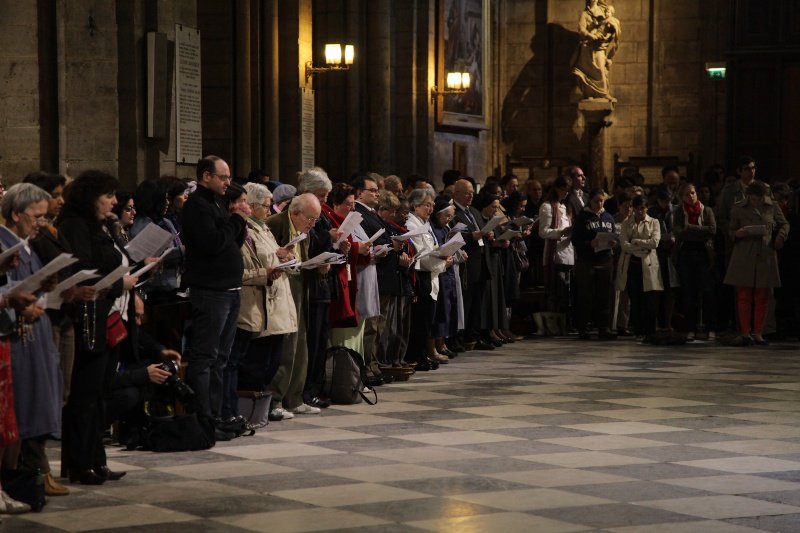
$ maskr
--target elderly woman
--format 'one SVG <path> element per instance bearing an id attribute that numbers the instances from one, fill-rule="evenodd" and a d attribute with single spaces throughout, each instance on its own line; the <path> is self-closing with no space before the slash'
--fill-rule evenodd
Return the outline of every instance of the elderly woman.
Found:
<path id="1" fill-rule="evenodd" d="M 636 196 L 631 202 L 633 214 L 622 222 L 620 234 L 620 247 L 622 252 L 617 269 L 617 289 L 621 291 L 627 290 L 630 301 L 630 315 L 635 335 L 648 342 L 656 329 L 658 297 L 658 292 L 663 290 L 660 274 L 660 266 L 656 250 L 660 239 L 660 228 L 659 221 L 648 216 L 646 202 L 643 196 Z"/>
<path id="2" fill-rule="evenodd" d="M 744 341 L 748 343 L 752 332 L 752 341 L 758 345 L 766 345 L 767 341 L 762 337 L 768 306 L 769 290 L 781 286 L 776 251 L 782 249 L 789 232 L 789 225 L 783 213 L 767 194 L 767 186 L 760 181 L 753 181 L 746 188 L 747 200 L 735 205 L 731 212 L 729 230 L 734 242 L 733 249 L 724 283 L 735 286 L 737 291 L 737 307 L 740 329 Z"/>
<path id="3" fill-rule="evenodd" d="M 305 404 L 315 408 L 324 408 L 329 406 L 329 402 L 321 398 L 322 389 L 324 385 L 326 356 L 331 330 L 329 315 L 329 308 L 337 293 L 335 276 L 331 273 L 314 270 L 304 273 L 309 279 L 308 331 L 306 338 L 309 356 L 307 375 L 303 393 L 303 399 Z M 325 170 L 319 167 L 313 167 L 300 174 L 297 187 L 297 194 L 310 193 L 316 196 L 325 212 L 326 202 L 333 186 Z M 327 217 L 321 215 L 308 235 L 309 257 L 313 257 L 321 253 L 333 251 L 333 240 L 338 234 Z"/>
<path id="4" fill-rule="evenodd" d="M 229 360 L 224 372 L 225 392 L 222 408 L 222 418 L 229 422 L 238 415 L 238 399 L 237 390 L 266 391 L 269 383 L 277 370 L 285 335 L 297 331 L 297 316 L 286 276 L 275 266 L 294 257 L 290 251 L 279 247 L 265 222 L 269 214 L 271 194 L 265 185 L 248 183 L 242 189 L 233 184 L 229 187 L 230 195 L 226 194 L 233 202 L 245 201 L 250 205 L 251 214 L 247 221 L 247 236 L 241 249 L 244 263 L 240 308 L 235 339 Z M 294 416 L 287 412 L 287 416 L 273 416 L 273 421 Z"/>
<path id="5" fill-rule="evenodd" d="M 399 374 L 407 373 L 412 366 L 405 362 L 405 358 L 410 329 L 410 310 L 414 293 L 411 281 L 411 251 L 408 242 L 399 242 L 400 246 L 393 246 L 384 260 L 380 262 L 378 271 L 381 308 L 381 319 L 379 323 L 377 358 L 380 364 L 393 369 L 390 373 Z M 398 236 L 407 232 L 405 225 L 409 211 L 407 202 L 401 200 L 392 192 L 385 190 L 380 193 L 378 203 L 377 212 L 386 225 L 389 236 Z"/>
<path id="6" fill-rule="evenodd" d="M 76 352 L 70 396 L 65 407 L 62 440 L 62 475 L 69 475 L 70 481 L 86 484 L 101 484 L 108 480 L 120 479 L 122 473 L 114 473 L 107 468 L 103 440 L 104 391 L 114 374 L 117 348 L 106 345 L 106 327 L 115 299 L 135 286 L 139 279 L 126 274 L 107 290 L 97 293 L 92 286 L 97 280 L 87 282 L 76 291 L 76 299 L 81 302 L 76 323 Z M 105 276 L 121 265 L 123 258 L 105 224 L 116 203 L 117 179 L 101 171 L 85 171 L 72 182 L 58 224 L 59 234 L 73 255 L 79 259 L 75 270 L 96 269 L 101 276 Z"/>
<path id="7" fill-rule="evenodd" d="M 453 264 L 438 276 L 440 289 L 436 308 L 435 321 L 433 325 L 433 335 L 435 339 L 435 348 L 437 352 L 450 358 L 456 357 L 458 353 L 448 347 L 447 340 L 455 338 L 458 330 L 464 328 L 464 319 L 463 304 L 457 260 L 464 256 L 462 251 L 458 251 L 454 256 Z M 434 212 L 430 221 L 433 234 L 438 244 L 443 245 L 451 234 L 449 225 L 455 214 L 455 207 L 452 200 L 449 196 L 441 195 L 435 198 Z"/>
<path id="8" fill-rule="evenodd" d="M 369 262 L 370 246 L 357 242 L 351 234 L 339 247 L 342 252 L 347 251 L 347 263 L 333 267 L 332 272 L 337 284 L 335 288 L 337 299 L 336 305 L 330 307 L 331 342 L 332 346 L 345 346 L 361 354 L 364 353 L 363 337 L 364 333 L 364 322 L 359 319 L 357 308 L 358 278 L 356 271 L 358 266 Z M 354 188 L 344 183 L 337 183 L 333 188 L 326 204 L 322 205 L 323 216 L 333 228 L 338 228 L 350 212 L 354 210 L 355 203 Z"/>
<path id="9" fill-rule="evenodd" d="M 447 363 L 450 359 L 445 355 L 436 352 L 433 326 L 440 289 L 439 275 L 453 264 L 452 257 L 440 258 L 435 253 L 435 248 L 440 244 L 430 228 L 429 221 L 434 209 L 434 192 L 429 189 L 414 189 L 408 196 L 409 205 L 412 209 L 405 226 L 410 230 L 427 227 L 427 231 L 411 239 L 417 255 L 426 255 L 416 262 L 416 285 L 415 289 L 417 300 L 412 309 L 412 319 L 408 353 L 416 355 L 419 359 L 416 370 L 430 370 L 437 366 L 431 363 Z"/>
<path id="10" fill-rule="evenodd" d="M 716 284 L 713 265 L 714 251 L 713 242 L 717 227 L 713 210 L 699 200 L 695 185 L 686 184 L 679 190 L 680 205 L 673 213 L 673 229 L 676 241 L 674 252 L 678 272 L 688 341 L 694 341 L 698 327 L 699 309 L 702 304 L 702 317 L 709 335 L 709 340 L 715 340 L 715 299 L 714 288 Z"/>
<path id="11" fill-rule="evenodd" d="M 59 357 L 54 341 L 51 323 L 42 305 L 35 303 L 23 309 L 17 318 L 17 331 L 11 338 L 11 356 L 14 391 L 15 410 L 22 447 L 23 464 L 30 469 L 39 470 L 45 477 L 45 489 L 51 495 L 62 495 L 70 492 L 53 479 L 45 450 L 45 443 L 48 436 L 59 432 L 61 427 L 62 385 Z M 21 239 L 34 238 L 45 223 L 50 195 L 34 184 L 24 183 L 9 187 L 2 201 L 2 213 L 6 225 L 0 229 L 0 243 L 4 249 L 14 245 Z M 7 274 L 9 280 L 23 280 L 42 268 L 42 262 L 32 250 L 24 246 L 19 253 L 18 265 Z M 52 284 L 48 283 L 50 291 Z"/>

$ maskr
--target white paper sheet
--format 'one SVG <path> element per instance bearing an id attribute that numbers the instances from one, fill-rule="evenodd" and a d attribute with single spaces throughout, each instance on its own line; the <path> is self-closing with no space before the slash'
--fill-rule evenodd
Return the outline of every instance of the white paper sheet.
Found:
<path id="1" fill-rule="evenodd" d="M 441 258 L 452 256 L 456 251 L 462 248 L 466 244 L 461 233 L 456 233 L 452 238 L 438 248 L 436 255 Z"/>
<path id="2" fill-rule="evenodd" d="M 382 228 L 377 231 L 369 238 L 367 242 L 370 243 L 374 243 L 380 236 L 384 234 L 386 230 Z"/>
<path id="3" fill-rule="evenodd" d="M 160 264 L 157 262 L 152 262 L 142 267 L 136 271 L 130 274 L 133 276 L 138 277 L 148 272 Z"/>
<path id="4" fill-rule="evenodd" d="M 498 240 L 511 240 L 521 235 L 521 231 L 517 230 L 507 229 L 504 233 L 497 237 Z"/>
<path id="5" fill-rule="evenodd" d="M 306 269 L 316 268 L 317 267 L 326 264 L 336 264 L 344 261 L 344 255 L 332 252 L 322 252 L 322 253 L 301 263 L 300 264 L 301 268 Z"/>
<path id="6" fill-rule="evenodd" d="M 484 234 L 488 233 L 494 230 L 497 226 L 503 222 L 507 218 L 501 214 L 497 214 L 488 221 L 481 230 Z"/>
<path id="7" fill-rule="evenodd" d="M 767 230 L 766 225 L 749 225 L 742 228 L 747 231 L 748 235 L 753 236 L 762 236 L 767 234 Z"/>
<path id="8" fill-rule="evenodd" d="M 428 224 L 426 224 L 414 229 L 413 229 L 401 235 L 392 237 L 393 240 L 405 241 L 419 235 L 425 234 L 430 232 L 430 228 Z"/>
<path id="9" fill-rule="evenodd" d="M 12 294 L 23 292 L 34 292 L 38 290 L 45 279 L 57 273 L 63 269 L 77 262 L 79 260 L 70 254 L 62 253 L 35 273 L 21 281 L 8 292 Z"/>
<path id="10" fill-rule="evenodd" d="M 282 247 L 284 248 L 288 248 L 306 239 L 307 238 L 307 234 L 305 233 L 301 233 L 293 239 L 292 238 L 288 243 Z"/>
<path id="11" fill-rule="evenodd" d="M 47 294 L 46 304 L 46 308 L 51 309 L 59 309 L 63 302 L 61 297 L 61 293 L 87 280 L 98 278 L 100 277 L 95 269 L 90 270 L 82 270 L 76 273 L 59 283 L 51 293 Z"/>
<path id="12" fill-rule="evenodd" d="M 380 257 L 385 256 L 389 252 L 391 245 L 387 244 L 382 244 L 374 247 L 371 251 L 373 257 Z"/>
<path id="13" fill-rule="evenodd" d="M 116 281 L 120 279 L 124 276 L 129 273 L 132 267 L 123 265 L 121 265 L 114 270 L 99 281 L 93 286 L 97 292 L 99 292 L 113 285 Z"/>
<path id="14" fill-rule="evenodd" d="M 28 238 L 20 241 L 12 246 L 4 250 L 0 255 L 0 265 L 4 262 L 13 254 L 21 249 L 28 244 Z"/>
<path id="15" fill-rule="evenodd" d="M 458 222 L 449 230 L 448 235 L 451 235 L 455 233 L 459 233 L 468 230 L 468 226 L 462 222 Z"/>
<path id="16" fill-rule="evenodd" d="M 607 232 L 599 232 L 595 235 L 598 241 L 598 245 L 595 249 L 595 253 L 602 251 L 611 249 L 611 243 L 617 241 L 618 237 L 615 233 Z"/>
<path id="17" fill-rule="evenodd" d="M 273 268 L 281 270 L 284 270 L 292 268 L 298 266 L 299 262 L 296 258 L 287 261 L 279 264 L 274 267 Z"/>
<path id="18" fill-rule="evenodd" d="M 513 219 L 513 223 L 518 227 L 522 227 L 533 224 L 538 220 L 538 217 L 532 219 L 526 216 L 521 216 Z"/>
<path id="19" fill-rule="evenodd" d="M 156 257 L 174 240 L 174 235 L 151 222 L 134 238 L 124 247 L 133 261 L 137 263 L 148 257 Z"/>
<path id="20" fill-rule="evenodd" d="M 341 237 L 333 244 L 337 245 L 349 237 L 353 232 L 355 228 L 361 224 L 363 217 L 361 214 L 355 211 L 351 211 L 338 228 L 342 233 Z"/>

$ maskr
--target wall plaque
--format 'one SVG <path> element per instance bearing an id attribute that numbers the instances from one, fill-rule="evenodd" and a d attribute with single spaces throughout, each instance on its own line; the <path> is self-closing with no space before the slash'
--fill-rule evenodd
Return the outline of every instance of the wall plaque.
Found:
<path id="1" fill-rule="evenodd" d="M 315 166 L 315 95 L 313 90 L 305 88 L 301 88 L 302 111 L 301 122 L 301 156 L 302 170 L 306 170 Z"/>
<path id="2" fill-rule="evenodd" d="M 176 162 L 180 164 L 196 164 L 202 155 L 201 85 L 201 61 L 200 34 L 199 30 L 178 24 L 175 25 L 175 48 L 176 110 L 177 139 L 176 146 Z"/>

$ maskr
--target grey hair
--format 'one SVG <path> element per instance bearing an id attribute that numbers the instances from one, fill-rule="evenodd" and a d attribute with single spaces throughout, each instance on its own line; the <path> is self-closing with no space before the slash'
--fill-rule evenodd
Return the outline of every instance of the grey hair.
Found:
<path id="1" fill-rule="evenodd" d="M 12 186 L 6 191 L 1 203 L 0 212 L 6 221 L 10 221 L 13 212 L 21 213 L 31 205 L 42 201 L 51 199 L 51 195 L 39 187 L 31 183 L 19 183 Z"/>
<path id="2" fill-rule="evenodd" d="M 414 208 L 420 205 L 429 197 L 432 199 L 435 198 L 434 191 L 426 188 L 422 189 L 415 189 L 410 192 L 408 196 L 408 202 L 411 207 Z"/>
<path id="3" fill-rule="evenodd" d="M 301 212 L 305 208 L 315 205 L 319 205 L 319 201 L 311 192 L 306 192 L 293 197 L 291 202 L 288 207 L 290 213 L 296 213 Z"/>
<path id="4" fill-rule="evenodd" d="M 243 185 L 243 186 L 247 193 L 247 202 L 252 205 L 263 204 L 266 199 L 271 199 L 273 195 L 265 185 L 256 183 L 249 182 Z"/>
<path id="5" fill-rule="evenodd" d="M 301 173 L 298 178 L 297 193 L 312 192 L 323 189 L 329 192 L 332 190 L 332 183 L 325 170 L 320 167 L 313 167 Z"/>

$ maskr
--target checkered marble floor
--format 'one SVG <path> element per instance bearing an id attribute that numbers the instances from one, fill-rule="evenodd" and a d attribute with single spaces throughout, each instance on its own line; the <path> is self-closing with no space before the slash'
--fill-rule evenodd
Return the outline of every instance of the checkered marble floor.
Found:
<path id="1" fill-rule="evenodd" d="M 380 387 L 378 405 L 337 406 L 270 426 L 253 437 L 237 439 L 204 452 L 165 454 L 110 449 L 110 468 L 130 472 L 123 480 L 98 487 L 74 486 L 70 497 L 51 498 L 43 513 L 3 518 L 1 532 L 121 531 L 172 532 L 430 531 L 684 533 L 800 532 L 800 356 L 797 345 L 774 345 L 767 348 L 727 348 L 700 343 L 677 347 L 644 346 L 629 340 L 596 344 L 567 339 L 521 341 L 496 351 L 466 353 L 437 371 L 417 374 L 410 382 Z"/>

